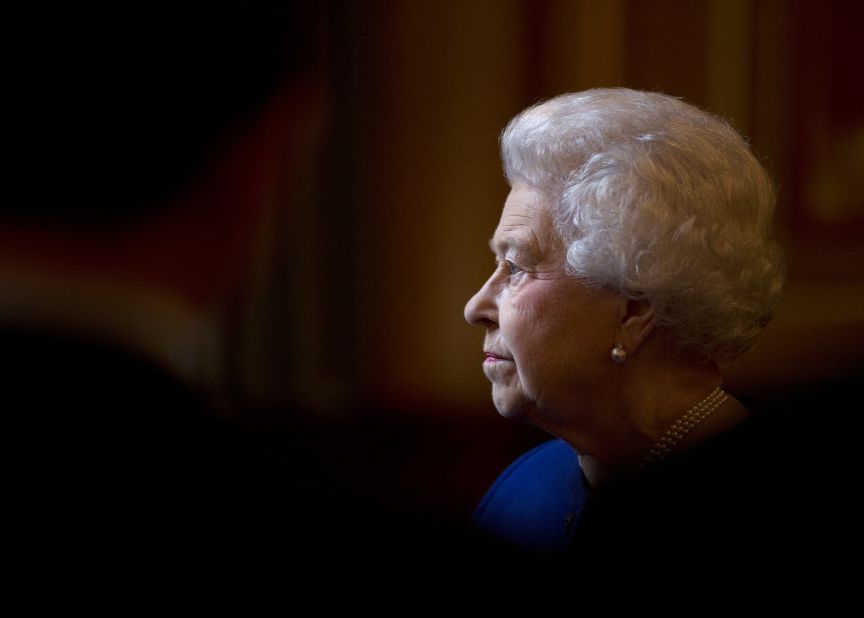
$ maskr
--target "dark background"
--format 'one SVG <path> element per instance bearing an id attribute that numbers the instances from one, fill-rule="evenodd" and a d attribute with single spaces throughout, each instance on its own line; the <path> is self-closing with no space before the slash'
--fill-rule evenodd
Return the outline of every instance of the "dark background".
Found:
<path id="1" fill-rule="evenodd" d="M 769 396 L 830 379 L 860 375 L 864 332 L 864 98 L 860 2 L 834 0 L 605 0 L 347 1 L 322 0 L 319 53 L 305 93 L 314 111 L 302 155 L 286 170 L 241 291 L 227 308 L 202 302 L 196 309 L 215 316 L 221 343 L 208 361 L 222 368 L 211 387 L 245 406 L 289 419 L 298 402 L 337 424 L 358 423 L 357 440 L 367 443 L 372 465 L 364 482 L 460 517 L 466 516 L 499 471 L 528 446 L 544 438 L 538 431 L 498 418 L 480 368 L 482 332 L 465 324 L 461 309 L 492 269 L 487 244 L 508 190 L 498 161 L 497 135 L 513 115 L 543 98 L 596 86 L 623 86 L 667 92 L 724 116 L 746 135 L 779 185 L 778 234 L 789 256 L 788 290 L 762 342 L 728 369 L 728 385 L 733 392 Z M 19 237 L 4 229 L 6 244 Z"/>
<path id="2" fill-rule="evenodd" d="M 320 197 L 329 206 L 312 214 L 304 255 L 309 294 L 295 295 L 312 319 L 302 363 L 314 396 L 344 395 L 344 401 L 366 400 L 405 417 L 417 416 L 442 432 L 425 433 L 431 445 L 420 459 L 441 498 L 461 509 L 471 502 L 505 462 L 541 434 L 498 418 L 489 401 L 489 387 L 480 370 L 482 332 L 465 324 L 461 308 L 491 270 L 487 244 L 507 192 L 497 153 L 497 135 L 512 115 L 542 98 L 591 87 L 616 85 L 664 91 L 725 116 L 748 137 L 779 186 L 777 227 L 789 261 L 788 289 L 761 344 L 726 370 L 730 388 L 743 394 L 769 396 L 838 377 L 860 374 L 864 331 L 864 76 L 859 63 L 864 52 L 858 27 L 863 16 L 860 3 L 839 1 L 725 0 L 488 0 L 475 2 L 368 2 L 332 4 L 328 66 L 330 139 L 325 147 Z M 277 320 L 267 331 L 297 343 L 294 325 Z M 278 380 L 248 385 L 262 395 L 278 397 Z M 257 363 L 267 364 L 267 346 L 250 340 Z M 297 260 L 285 270 L 296 275 Z"/>

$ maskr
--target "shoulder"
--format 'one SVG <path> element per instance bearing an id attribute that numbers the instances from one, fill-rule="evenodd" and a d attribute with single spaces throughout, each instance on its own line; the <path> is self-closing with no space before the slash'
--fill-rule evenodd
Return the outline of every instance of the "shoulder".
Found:
<path id="1" fill-rule="evenodd" d="M 525 453 L 504 470 L 487 492 L 475 511 L 473 518 L 474 524 L 482 530 L 510 542 L 533 549 L 548 550 L 562 549 L 568 542 L 573 520 L 584 504 L 587 494 L 577 456 L 571 447 L 561 439 L 548 441 Z"/>

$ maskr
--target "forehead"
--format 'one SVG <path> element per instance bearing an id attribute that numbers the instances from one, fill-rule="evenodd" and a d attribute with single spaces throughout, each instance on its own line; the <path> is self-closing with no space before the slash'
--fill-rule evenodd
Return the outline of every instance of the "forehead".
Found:
<path id="1" fill-rule="evenodd" d="M 495 253 L 504 253 L 508 248 L 519 247 L 540 248 L 549 244 L 554 235 L 551 214 L 542 194 L 522 183 L 513 187 L 505 202 L 499 222 L 490 244 Z"/>

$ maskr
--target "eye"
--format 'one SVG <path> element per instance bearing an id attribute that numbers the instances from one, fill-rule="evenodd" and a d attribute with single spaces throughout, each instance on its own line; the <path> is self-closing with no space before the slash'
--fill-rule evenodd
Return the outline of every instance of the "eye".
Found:
<path id="1" fill-rule="evenodd" d="M 503 260 L 506 266 L 510 275 L 512 276 L 523 272 L 523 269 L 516 264 L 510 260 Z"/>

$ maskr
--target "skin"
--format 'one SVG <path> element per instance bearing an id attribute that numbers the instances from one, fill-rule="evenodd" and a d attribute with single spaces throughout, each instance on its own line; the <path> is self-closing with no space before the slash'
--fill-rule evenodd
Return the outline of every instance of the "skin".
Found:
<path id="1" fill-rule="evenodd" d="M 502 416 L 529 422 L 568 442 L 577 450 L 589 480 L 600 482 L 607 477 L 636 467 L 650 447 L 675 420 L 721 382 L 717 365 L 691 362 L 674 351 L 666 338 L 656 335 L 656 317 L 650 303 L 632 301 L 613 291 L 592 285 L 566 273 L 566 250 L 555 230 L 550 211 L 542 195 L 525 184 L 515 184 L 507 199 L 491 244 L 497 262 L 494 272 L 464 308 L 467 322 L 485 329 L 483 371 L 492 384 L 493 403 Z M 609 352 L 617 344 L 627 349 L 628 359 L 624 364 L 612 363 Z M 729 402 L 714 414 L 726 419 Z M 712 423 L 705 425 L 721 431 L 728 423 Z M 705 439 L 699 431 L 691 435 Z"/>

